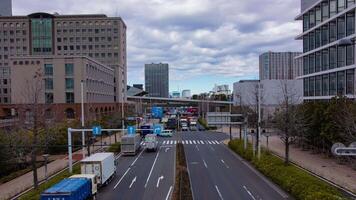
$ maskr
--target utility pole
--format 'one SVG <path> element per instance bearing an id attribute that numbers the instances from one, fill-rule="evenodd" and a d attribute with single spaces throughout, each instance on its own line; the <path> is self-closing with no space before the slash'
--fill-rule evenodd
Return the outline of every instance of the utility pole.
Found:
<path id="1" fill-rule="evenodd" d="M 261 136 L 261 84 L 259 81 L 258 86 L 258 126 L 257 141 L 256 139 L 257 145 L 257 155 L 258 159 L 260 159 L 261 153 L 261 144 L 260 140 Z"/>
<path id="2" fill-rule="evenodd" d="M 229 127 L 230 141 L 232 140 L 232 130 L 231 123 L 232 123 L 231 119 L 232 111 L 232 106 L 230 101 L 229 108 L 230 115 L 229 120 Z"/>
<path id="3" fill-rule="evenodd" d="M 85 125 L 84 112 L 84 82 L 85 81 L 81 80 L 81 125 L 83 130 Z M 86 132 L 82 131 L 82 156 L 84 160 L 85 157 L 85 133 Z"/>

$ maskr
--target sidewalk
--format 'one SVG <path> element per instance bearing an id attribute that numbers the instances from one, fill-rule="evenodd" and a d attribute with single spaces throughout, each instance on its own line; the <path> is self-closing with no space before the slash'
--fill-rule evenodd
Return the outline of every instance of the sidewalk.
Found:
<path id="1" fill-rule="evenodd" d="M 32 187 L 33 185 L 33 175 L 32 171 L 17 178 L 5 183 L 0 185 L 0 200 L 8 199 Z M 58 172 L 68 166 L 68 159 L 66 155 L 63 155 L 61 158 L 47 164 L 48 177 Z M 40 167 L 37 170 L 39 182 L 45 179 L 44 166 Z M 73 162 L 82 158 L 82 150 L 78 150 L 80 151 L 73 152 Z M 114 143 L 114 135 L 109 137 L 103 138 L 103 143 L 105 142 L 108 144 Z M 94 149 L 91 146 L 91 152 L 98 150 L 101 146 L 95 146 Z M 121 139 L 121 134 L 117 132 L 117 140 L 120 141 Z M 100 139 L 99 142 L 94 143 L 97 145 L 101 144 Z"/>
<path id="2" fill-rule="evenodd" d="M 356 171 L 350 167 L 343 165 L 337 164 L 335 159 L 323 157 L 321 154 L 313 154 L 309 151 L 303 151 L 298 148 L 296 148 L 292 145 L 290 148 L 290 160 L 295 163 L 304 168 L 330 181 L 347 189 L 356 193 Z M 269 139 L 269 149 L 276 154 L 280 156 L 284 157 L 284 145 L 278 136 L 270 136 Z M 239 129 L 235 128 L 231 131 L 234 138 L 239 138 Z M 262 146 L 266 147 L 266 137 L 262 137 Z M 230 130 L 227 128 L 222 129 L 218 130 L 228 134 Z M 251 142 L 251 139 L 248 140 Z"/>

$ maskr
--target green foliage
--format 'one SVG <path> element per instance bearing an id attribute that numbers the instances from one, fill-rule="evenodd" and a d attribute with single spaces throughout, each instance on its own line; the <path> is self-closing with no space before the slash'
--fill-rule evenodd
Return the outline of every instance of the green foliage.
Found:
<path id="1" fill-rule="evenodd" d="M 206 130 L 209 130 L 209 128 L 205 119 L 203 118 L 199 118 L 198 120 L 199 124 L 203 126 Z"/>
<path id="2" fill-rule="evenodd" d="M 47 189 L 64 179 L 74 174 L 79 174 L 80 172 L 80 166 L 81 165 L 77 164 L 73 166 L 73 173 L 71 174 L 66 170 L 60 173 L 51 179 L 46 183 L 41 184 L 37 190 L 33 189 L 28 192 L 19 198 L 19 200 L 36 200 L 40 199 L 40 194 Z"/>
<path id="3" fill-rule="evenodd" d="M 243 147 L 243 140 L 234 140 L 229 142 L 229 147 L 235 152 L 241 156 L 245 159 L 249 161 L 261 172 L 298 200 L 341 200 L 346 199 L 337 189 L 323 181 L 292 165 L 285 165 L 282 159 L 272 155 L 266 151 L 262 151 L 260 161 L 253 157 L 251 144 L 249 144 L 246 152 Z"/>
<path id="4" fill-rule="evenodd" d="M 108 149 L 109 152 L 118 153 L 122 152 L 121 151 L 121 143 L 119 142 L 116 143 L 111 145 L 110 146 Z"/>

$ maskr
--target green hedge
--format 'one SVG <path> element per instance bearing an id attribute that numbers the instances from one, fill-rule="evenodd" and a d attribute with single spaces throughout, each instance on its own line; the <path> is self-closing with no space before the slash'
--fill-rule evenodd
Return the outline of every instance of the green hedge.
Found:
<path id="1" fill-rule="evenodd" d="M 245 159 L 249 161 L 261 172 L 298 200 L 341 200 L 346 199 L 337 189 L 323 181 L 315 177 L 295 166 L 291 165 L 286 166 L 283 160 L 265 151 L 262 151 L 260 161 L 253 157 L 252 145 L 249 143 L 246 152 L 243 147 L 243 140 L 234 140 L 229 142 L 229 147 L 235 152 L 241 156 Z"/>
<path id="2" fill-rule="evenodd" d="M 198 120 L 199 124 L 203 126 L 206 130 L 209 130 L 209 128 L 205 119 L 203 118 L 199 118 Z"/>
<path id="3" fill-rule="evenodd" d="M 119 142 L 116 143 L 109 146 L 111 147 L 108 148 L 108 152 L 119 153 L 121 152 L 121 143 Z"/>
<path id="4" fill-rule="evenodd" d="M 40 195 L 41 193 L 55 184 L 68 177 L 74 174 L 79 174 L 80 172 L 80 166 L 79 164 L 75 164 L 73 167 L 73 173 L 71 174 L 66 170 L 60 173 L 54 177 L 47 181 L 49 182 L 46 183 L 40 184 L 37 190 L 33 189 L 28 192 L 19 198 L 19 200 L 36 200 L 40 199 Z"/>

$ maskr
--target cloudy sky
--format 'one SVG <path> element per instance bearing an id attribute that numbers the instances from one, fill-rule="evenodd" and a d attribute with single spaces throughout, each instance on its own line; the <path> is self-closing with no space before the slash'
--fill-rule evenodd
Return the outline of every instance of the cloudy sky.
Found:
<path id="1" fill-rule="evenodd" d="M 270 51 L 301 51 L 301 41 L 295 41 L 294 36 L 301 32 L 300 22 L 294 21 L 294 17 L 300 12 L 300 0 L 13 0 L 13 15 L 26 15 L 30 13 L 40 11 L 52 13 L 57 12 L 61 14 L 74 14 L 103 13 L 109 16 L 122 16 L 128 28 L 127 38 L 128 52 L 128 84 L 144 83 L 143 69 L 145 63 L 160 62 L 167 62 L 170 66 L 170 91 L 186 89 L 191 89 L 193 93 L 203 92 L 211 90 L 215 84 L 229 84 L 232 88 L 232 83 L 242 79 L 252 79 L 258 77 L 258 56 L 261 52 Z"/>

